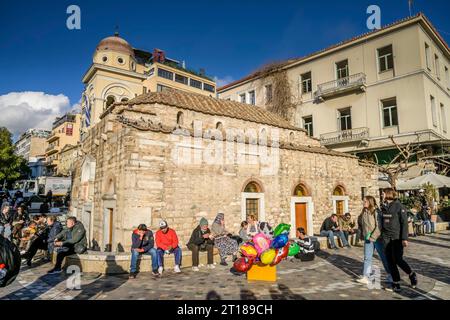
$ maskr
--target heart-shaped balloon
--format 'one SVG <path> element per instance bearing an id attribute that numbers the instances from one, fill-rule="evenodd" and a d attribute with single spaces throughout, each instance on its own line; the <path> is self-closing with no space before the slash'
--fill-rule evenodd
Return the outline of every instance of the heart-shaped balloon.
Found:
<path id="1" fill-rule="evenodd" d="M 261 254 L 260 259 L 262 264 L 268 265 L 272 263 L 276 255 L 276 250 L 272 248 L 268 249 Z"/>
<path id="2" fill-rule="evenodd" d="M 288 243 L 289 239 L 287 234 L 283 233 L 274 238 L 271 244 L 271 247 L 276 249 L 284 247 L 287 243 Z"/>
<path id="3" fill-rule="evenodd" d="M 271 242 L 271 241 L 266 235 L 262 233 L 257 233 L 253 238 L 253 240 L 254 246 L 257 251 L 259 255 L 266 250 L 270 248 Z"/>
<path id="4" fill-rule="evenodd" d="M 246 272 L 250 269 L 253 264 L 253 260 L 246 257 L 242 257 L 237 259 L 236 259 L 234 263 L 233 264 L 234 269 L 239 272 Z"/>
<path id="5" fill-rule="evenodd" d="M 246 257 L 251 259 L 255 259 L 258 255 L 258 253 L 256 249 L 252 244 L 247 242 L 247 243 L 242 244 L 240 247 L 240 251 L 242 255 Z"/>
<path id="6" fill-rule="evenodd" d="M 274 266 L 281 262 L 284 259 L 288 256 L 289 248 L 288 244 L 287 246 L 286 244 L 285 246 L 276 250 L 276 255 L 271 265 Z"/>

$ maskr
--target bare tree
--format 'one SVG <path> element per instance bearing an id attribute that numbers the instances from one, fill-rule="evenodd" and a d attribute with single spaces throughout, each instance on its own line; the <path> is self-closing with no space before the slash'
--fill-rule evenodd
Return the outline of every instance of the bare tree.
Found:
<path id="1" fill-rule="evenodd" d="M 405 145 L 400 145 L 394 140 L 393 136 L 389 136 L 390 139 L 398 151 L 398 153 L 389 163 L 385 164 L 380 163 L 378 159 L 375 154 L 375 161 L 366 160 L 362 160 L 362 161 L 376 166 L 380 172 L 386 175 L 390 184 L 396 190 L 398 178 L 400 174 L 409 170 L 408 169 L 418 164 L 411 161 L 415 156 L 424 155 L 427 149 L 422 148 L 420 144 L 416 144 L 414 145 L 410 142 Z"/>

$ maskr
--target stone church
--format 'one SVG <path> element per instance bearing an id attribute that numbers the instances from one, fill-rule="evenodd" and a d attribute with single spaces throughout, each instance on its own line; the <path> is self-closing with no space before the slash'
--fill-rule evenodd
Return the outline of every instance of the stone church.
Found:
<path id="1" fill-rule="evenodd" d="M 305 132 L 274 114 L 261 108 L 240 103 L 177 90 L 167 90 L 163 92 L 149 92 L 128 100 L 112 104 L 100 115 L 99 120 L 87 133 L 81 145 L 81 156 L 75 167 L 71 211 L 85 224 L 91 244 L 97 242 L 103 251 L 129 251 L 132 230 L 143 222 L 155 230 L 160 219 L 165 219 L 178 233 L 183 249 L 194 227 L 204 215 L 211 224 L 218 211 L 225 214 L 226 227 L 230 232 L 238 233 L 241 221 L 249 214 L 257 214 L 259 221 L 266 221 L 273 225 L 284 222 L 296 227 L 303 226 L 310 235 L 318 233 L 323 219 L 332 213 L 351 212 L 354 216 L 360 213 L 364 194 L 378 196 L 376 168 L 360 164 L 356 157 L 322 148 L 318 140 L 308 137 Z"/>

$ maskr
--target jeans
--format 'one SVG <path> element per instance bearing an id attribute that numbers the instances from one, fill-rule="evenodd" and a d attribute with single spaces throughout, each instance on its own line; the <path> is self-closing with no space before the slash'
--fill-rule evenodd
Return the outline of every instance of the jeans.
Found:
<path id="1" fill-rule="evenodd" d="M 425 220 L 423 223 L 423 224 L 425 227 L 425 232 L 428 233 L 434 233 L 435 231 L 435 223 L 430 220 Z"/>
<path id="2" fill-rule="evenodd" d="M 409 275 L 413 272 L 410 267 L 403 258 L 403 249 L 402 240 L 385 240 L 384 245 L 386 257 L 391 275 L 394 282 L 400 282 L 400 274 L 398 268 L 399 267 L 406 273 Z"/>
<path id="3" fill-rule="evenodd" d="M 386 273 L 388 274 L 388 278 L 390 278 L 390 273 L 388 265 L 384 251 L 383 242 L 380 240 L 375 241 L 377 242 L 372 242 L 368 240 L 367 239 L 364 243 L 364 257 L 363 276 L 368 277 L 371 275 L 372 267 L 372 260 L 374 252 L 374 248 L 377 251 Z"/>
<path id="4" fill-rule="evenodd" d="M 334 241 L 334 237 L 335 235 L 339 237 L 341 240 L 344 246 L 348 246 L 349 245 L 347 239 L 346 241 L 344 233 L 340 230 L 341 231 L 336 231 L 328 230 L 330 231 L 323 230 L 320 232 L 320 236 L 325 236 L 329 239 L 328 240 L 330 243 L 331 248 L 335 248 L 336 246 L 335 242 Z"/>
<path id="5" fill-rule="evenodd" d="M 30 246 L 25 255 L 27 260 L 28 261 L 32 261 L 33 258 L 36 254 L 39 249 L 43 250 L 47 250 L 48 248 L 47 242 L 43 239 L 38 237 L 34 240 L 33 241 Z"/>
<path id="6" fill-rule="evenodd" d="M 214 245 L 212 244 L 208 244 L 203 248 L 197 245 L 193 244 L 189 244 L 187 245 L 188 249 L 192 251 L 192 266 L 194 267 L 198 267 L 199 263 L 199 252 L 202 251 L 207 251 L 207 264 L 213 264 L 213 251 Z"/>
<path id="7" fill-rule="evenodd" d="M 152 264 L 152 271 L 157 272 L 158 268 L 158 261 L 157 252 L 155 248 L 151 248 L 149 251 L 142 253 L 135 251 L 137 250 L 132 249 L 131 252 L 131 258 L 130 273 L 135 273 L 137 270 L 137 264 L 138 258 L 142 255 L 149 255 L 151 256 Z"/>
<path id="8" fill-rule="evenodd" d="M 175 248 L 172 253 L 174 254 L 175 258 L 175 265 L 181 266 L 182 254 L 182 252 L 180 247 L 179 246 Z M 165 252 L 163 249 L 159 248 L 157 250 L 158 262 L 158 266 L 160 267 L 164 267 L 164 256 Z"/>

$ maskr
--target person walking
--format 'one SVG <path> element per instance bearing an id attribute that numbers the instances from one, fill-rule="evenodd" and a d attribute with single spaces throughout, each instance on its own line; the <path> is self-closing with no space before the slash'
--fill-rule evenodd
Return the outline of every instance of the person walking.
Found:
<path id="1" fill-rule="evenodd" d="M 363 284 L 368 284 L 370 280 L 372 268 L 372 260 L 375 249 L 376 250 L 382 262 L 384 268 L 388 276 L 388 282 L 391 284 L 392 280 L 384 251 L 383 242 L 381 237 L 382 216 L 380 211 L 377 206 L 376 199 L 371 196 L 364 197 L 363 208 L 359 221 L 359 230 L 361 230 L 360 238 L 364 243 L 364 260 L 362 277 L 356 281 Z"/>
<path id="2" fill-rule="evenodd" d="M 399 266 L 409 277 L 412 288 L 416 288 L 418 282 L 416 273 L 412 271 L 412 270 L 408 264 L 403 258 L 404 247 L 408 247 L 408 225 L 406 209 L 403 206 L 398 199 L 396 191 L 391 188 L 386 188 L 383 193 L 385 204 L 382 209 L 382 224 L 381 235 L 384 243 L 384 247 L 389 270 L 393 279 L 392 286 L 385 288 L 390 291 L 399 292 L 401 291 L 400 283 L 401 278 L 398 268 Z"/>
<path id="3" fill-rule="evenodd" d="M 199 251 L 207 251 L 207 268 L 211 269 L 215 268 L 213 258 L 213 252 L 214 244 L 213 237 L 209 228 L 208 227 L 208 222 L 206 218 L 201 218 L 199 224 L 193 231 L 191 235 L 190 239 L 187 244 L 188 249 L 192 251 L 192 270 L 195 272 L 199 271 Z"/>

